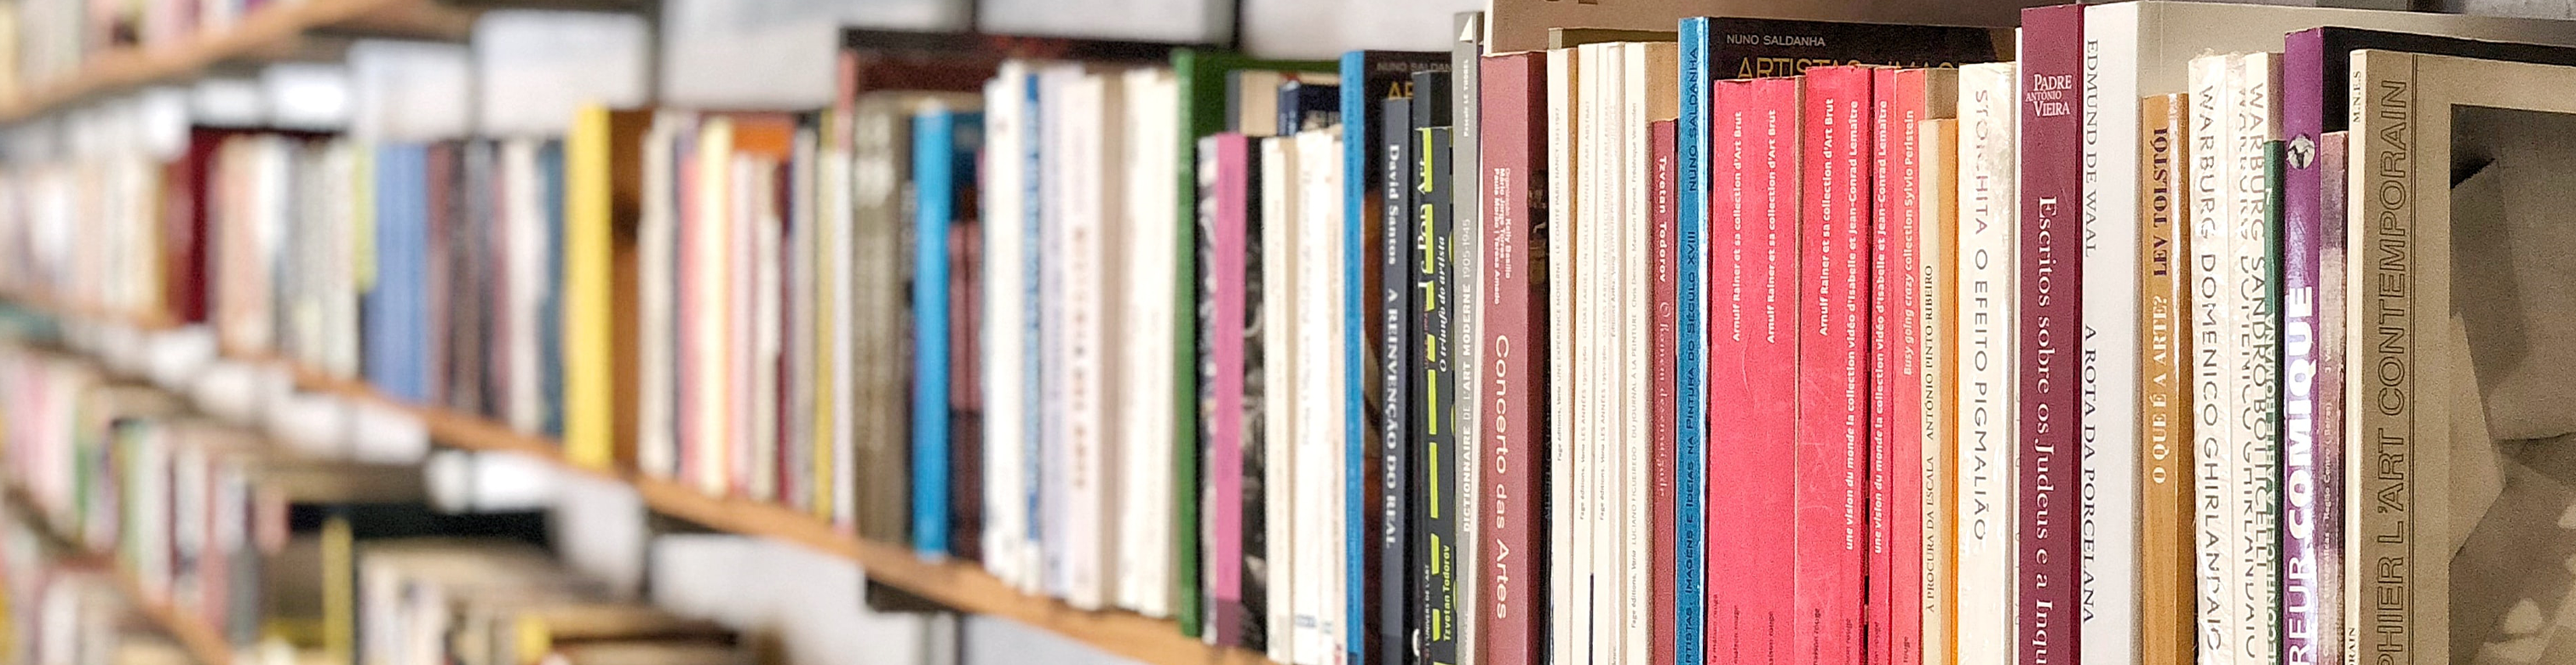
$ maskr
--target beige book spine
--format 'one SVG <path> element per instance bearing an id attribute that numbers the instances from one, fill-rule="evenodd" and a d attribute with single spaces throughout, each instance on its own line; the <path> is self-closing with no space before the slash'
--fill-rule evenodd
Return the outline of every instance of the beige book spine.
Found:
<path id="1" fill-rule="evenodd" d="M 1923 381 L 1923 504 L 1925 529 L 1920 560 L 1923 567 L 1923 665 L 1950 665 L 1957 662 L 1955 599 L 1957 512 L 1952 510 L 1957 492 L 1957 356 L 1954 331 L 1958 323 L 1958 233 L 1957 161 L 1958 118 L 1952 117 L 1924 120 L 1917 126 L 1920 171 L 1918 185 L 1922 210 L 1919 235 L 1922 278 L 1921 377 Z"/>
<path id="2" fill-rule="evenodd" d="M 2141 106 L 2139 283 L 2141 288 L 2139 421 L 2141 426 L 2140 469 L 2140 633 L 2142 662 L 2185 662 L 2194 658 L 2193 502 L 2189 364 L 2183 349 L 2183 329 L 2190 296 L 2184 270 L 2190 259 L 2188 226 L 2189 98 L 2184 92 L 2146 97 Z"/>

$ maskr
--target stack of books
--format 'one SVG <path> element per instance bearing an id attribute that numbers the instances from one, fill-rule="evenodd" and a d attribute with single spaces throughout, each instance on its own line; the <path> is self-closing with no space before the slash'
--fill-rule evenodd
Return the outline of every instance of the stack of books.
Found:
<path id="1" fill-rule="evenodd" d="M 2576 150 L 2562 139 L 2576 82 L 2576 22 L 2144 0 L 2025 9 L 2017 29 L 1667 15 L 1576 23 L 1519 0 L 1457 17 L 1450 51 L 1351 51 L 1337 62 L 1263 60 L 1195 45 L 849 30 L 834 63 L 839 93 L 822 109 L 583 108 L 561 136 L 404 141 L 344 133 L 155 125 L 193 137 L 183 156 L 117 146 L 9 160 L 0 192 L 0 289 L 103 311 L 149 311 L 209 327 L 235 356 L 277 356 L 403 400 L 558 438 L 571 463 L 673 481 L 712 496 L 775 504 L 868 538 L 978 565 L 1013 587 L 1079 608 L 1174 618 L 1180 632 L 1289 663 L 2268 663 L 2557 662 L 2575 540 L 2555 526 L 2576 491 L 2551 444 L 2564 434 L 2558 330 L 2576 330 L 2553 260 L 2572 241 L 2550 223 Z M 75 483 L 30 476 L 37 497 L 63 502 Z"/>

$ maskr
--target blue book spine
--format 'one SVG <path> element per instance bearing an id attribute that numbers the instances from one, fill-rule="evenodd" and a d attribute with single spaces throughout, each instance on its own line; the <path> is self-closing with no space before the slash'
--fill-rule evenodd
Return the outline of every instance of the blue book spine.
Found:
<path id="1" fill-rule="evenodd" d="M 949 424 L 946 411 L 949 379 L 948 352 L 948 236 L 954 212 L 955 113 L 935 109 L 913 117 L 913 169 L 916 185 L 915 272 L 912 282 L 914 387 L 912 397 L 913 534 L 918 552 L 935 557 L 948 553 Z"/>
<path id="2" fill-rule="evenodd" d="M 544 289 L 539 310 L 541 430 L 547 436 L 561 437 L 563 382 L 563 303 L 562 299 L 565 214 L 563 145 L 560 140 L 545 142 L 538 154 L 538 170 L 542 188 L 541 201 L 556 203 L 544 206 L 546 259 Z"/>
<path id="3" fill-rule="evenodd" d="M 1676 592 L 1675 631 L 1677 663 L 1698 663 L 1704 661 L 1705 599 L 1705 416 L 1706 256 L 1710 131 L 1709 18 L 1684 18 L 1679 29 L 1679 105 L 1676 129 L 1677 217 L 1675 243 L 1677 277 L 1676 442 Z"/>
<path id="4" fill-rule="evenodd" d="M 1345 326 L 1345 372 L 1355 372 L 1366 366 L 1366 309 L 1370 300 L 1363 295 L 1366 268 L 1375 264 L 1366 253 L 1364 241 L 1368 183 L 1366 177 L 1372 142 L 1368 140 L 1369 99 L 1366 52 L 1345 52 L 1340 61 L 1340 96 L 1345 196 L 1344 280 Z M 1351 637 L 1344 644 L 1349 665 L 1366 665 L 1365 610 L 1369 600 L 1364 585 L 1368 578 L 1363 543 L 1372 542 L 1366 530 L 1364 472 L 1370 441 L 1362 420 L 1370 408 L 1361 382 L 1346 375 L 1345 504 L 1346 631 Z"/>

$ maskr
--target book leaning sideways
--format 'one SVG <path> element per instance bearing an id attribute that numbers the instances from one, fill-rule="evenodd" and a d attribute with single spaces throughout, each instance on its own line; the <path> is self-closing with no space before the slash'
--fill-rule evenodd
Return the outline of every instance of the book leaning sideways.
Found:
<path id="1" fill-rule="evenodd" d="M 2571 620 L 2569 566 L 2576 558 L 2576 537 L 2560 521 L 2576 497 L 2576 458 L 2568 446 L 2576 412 L 2562 408 L 2576 387 L 2576 326 L 2576 293 L 2560 286 L 2576 276 L 2561 258 L 2576 248 L 2566 217 L 2576 175 L 2576 67 L 2372 50 L 2355 51 L 2347 210 L 2351 220 L 2347 352 L 2354 367 L 2346 384 L 2348 486 L 2346 613 L 2361 663 L 2561 663 L 2576 655 L 2576 642 L 2564 638 Z"/>

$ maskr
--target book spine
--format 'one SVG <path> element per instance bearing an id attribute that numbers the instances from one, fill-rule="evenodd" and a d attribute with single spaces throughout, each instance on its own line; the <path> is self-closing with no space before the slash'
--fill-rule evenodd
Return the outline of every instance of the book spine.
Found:
<path id="1" fill-rule="evenodd" d="M 1615 643 L 1603 637 L 1618 615 L 1603 604 L 1602 555 L 1610 549 L 1604 541 L 1617 536 L 1602 529 L 1604 475 L 1607 467 L 1600 443 L 1600 399 L 1616 393 L 1601 384 L 1602 368 L 1611 365 L 1602 358 L 1602 308 L 1609 303 L 1600 286 L 1600 272 L 1609 265 L 1602 257 L 1607 225 L 1600 221 L 1609 204 L 1601 193 L 1613 171 L 1604 166 L 1599 154 L 1613 132 L 1606 126 L 1616 118 L 1601 110 L 1604 100 L 1614 96 L 1606 81 L 1605 64 L 1613 60 L 1604 44 L 1586 44 L 1574 48 L 1578 55 L 1574 107 L 1577 120 L 1569 126 L 1575 137 L 1572 160 L 1575 171 L 1572 197 L 1578 204 L 1574 221 L 1569 227 L 1577 251 L 1571 262 L 1574 286 L 1570 320 L 1574 327 L 1572 354 L 1574 434 L 1570 441 L 1574 474 L 1570 498 L 1573 503 L 1575 567 L 1575 600 L 1568 622 L 1574 624 L 1576 658 L 1616 660 Z"/>
<path id="2" fill-rule="evenodd" d="M 1242 647 L 1259 626 L 1247 603 L 1243 553 L 1258 548 L 1257 524 L 1248 524 L 1242 484 L 1254 441 L 1244 427 L 1247 343 L 1242 333 L 1246 309 L 1246 170 L 1249 164 L 1245 140 L 1240 134 L 1222 134 L 1199 139 L 1195 162 L 1200 177 L 1200 266 L 1209 272 L 1198 287 L 1207 290 L 1200 347 L 1210 358 L 1200 384 L 1206 432 L 1202 437 L 1209 445 L 1210 486 L 1203 514 L 1209 516 L 1207 579 L 1210 590 L 1210 627 L 1203 635 L 1213 644 Z"/>
<path id="3" fill-rule="evenodd" d="M 1953 116 L 1926 120 L 1917 126 L 1920 170 L 1919 188 L 1920 302 L 1921 421 L 1923 478 L 1920 511 L 1924 530 L 1920 547 L 1921 603 L 1921 661 L 1926 665 L 1948 665 L 1957 662 L 1955 589 L 1959 532 L 1954 510 L 1959 473 L 1957 401 L 1959 370 L 1955 331 L 1958 324 L 1958 218 L 1957 193 L 1958 120 Z"/>
<path id="4" fill-rule="evenodd" d="M 2354 604 L 2347 594 L 2345 565 L 2347 504 L 2342 485 L 2349 482 L 2344 454 L 2348 446 L 2346 376 L 2348 325 L 2347 307 L 2352 298 L 2347 273 L 2349 234 L 2346 185 L 2349 143 L 2345 131 L 2319 135 L 2318 158 L 2323 176 L 2320 186 L 2320 249 L 2316 328 L 2317 368 L 2315 379 L 2315 476 L 2321 479 L 2316 498 L 2315 622 L 2314 633 L 2318 636 L 2316 662 L 2330 665 L 2343 662 L 2352 646 L 2343 638 L 2350 624 L 2344 611 Z"/>
<path id="5" fill-rule="evenodd" d="M 1676 363 L 1660 361 L 1679 354 L 1677 326 L 1677 274 L 1674 242 L 1678 220 L 1675 208 L 1675 120 L 1658 120 L 1649 129 L 1650 196 L 1648 246 L 1652 258 L 1649 344 L 1651 400 L 1649 406 L 1651 496 L 1649 595 L 1651 636 L 1648 663 L 1675 663 L 1677 636 L 1671 629 L 1678 617 L 1676 504 L 1679 499 L 1674 481 L 1677 461 Z"/>
<path id="6" fill-rule="evenodd" d="M 1619 378 L 1621 400 L 1619 449 L 1622 471 L 1622 598 L 1625 611 L 1623 653 L 1630 660 L 1645 660 L 1652 651 L 1659 625 L 1651 623 L 1653 574 L 1652 526 L 1654 482 L 1651 441 L 1652 367 L 1669 364 L 1671 359 L 1650 354 L 1654 323 L 1651 224 L 1654 195 L 1652 149 L 1654 119 L 1672 117 L 1676 111 L 1677 49 L 1670 42 L 1644 42 L 1622 47 L 1624 88 L 1622 114 L 1622 181 L 1618 265 L 1621 313 L 1619 357 L 1624 370 Z"/>
<path id="7" fill-rule="evenodd" d="M 2377 375 L 2368 394 L 2407 396 L 2347 415 L 2346 430 L 2357 435 L 2345 448 L 2345 461 L 2354 481 L 2345 489 L 2346 505 L 2355 507 L 2346 524 L 2345 559 L 2370 564 L 2345 582 L 2347 599 L 2426 598 L 2431 582 L 2442 580 L 2439 545 L 2419 535 L 2420 476 L 2443 467 L 2438 460 L 2424 460 L 2414 444 L 2437 423 L 2438 411 L 2427 413 L 2431 398 L 2417 398 L 2417 373 L 2408 371 Z M 2369 91 L 2352 111 L 2353 159 L 2375 165 L 2349 183 L 2347 195 L 2410 190 L 2424 181 L 2414 171 L 2428 167 L 2413 160 L 2419 134 L 2416 64 L 2411 54 L 2365 51 L 2355 55 L 2351 89 Z M 2350 261 L 2345 274 L 2350 283 L 2374 285 L 2345 306 L 2351 324 L 2367 321 L 2370 332 L 2352 335 L 2345 343 L 2349 363 L 2364 367 L 2415 368 L 2419 362 L 2420 335 L 2443 328 L 2444 312 L 2418 313 L 2418 277 L 2440 275 L 2410 261 Z M 2444 628 L 2418 624 L 2443 610 L 2370 600 L 2349 604 L 2347 632 L 2361 635 L 2351 657 L 2373 664 L 2401 665 L 2442 660 L 2448 649 L 2423 650 L 2445 644 Z M 2374 256 L 2387 252 L 2403 255 L 2416 247 L 2419 229 L 2412 200 L 2371 195 L 2350 200 L 2349 218 L 2371 220 L 2354 230 L 2351 244 Z M 2345 386 L 2345 396 L 2356 401 L 2365 394 L 2355 386 Z M 2418 429 L 2419 418 L 2432 421 Z"/>
<path id="8" fill-rule="evenodd" d="M 565 355 L 567 417 L 563 431 L 563 448 L 568 461 L 591 468 L 608 468 L 613 448 L 611 393 L 609 312 L 612 307 L 609 258 L 611 239 L 610 142 L 610 111 L 604 107 L 588 106 L 579 112 L 564 149 L 570 156 L 568 195 L 563 199 L 572 226 L 564 239 L 565 334 L 558 342 Z M 375 223 L 380 227 L 387 221 L 380 217 Z"/>
<path id="9" fill-rule="evenodd" d="M 2140 451 L 2140 658 L 2145 662 L 2179 662 L 2193 659 L 2194 586 L 2192 461 L 2190 363 L 2183 336 L 2191 294 L 2187 278 L 2190 255 L 2188 177 L 2190 133 L 2189 100 L 2184 92 L 2146 98 L 2142 114 L 2138 258 L 2140 295 Z"/>
<path id="10" fill-rule="evenodd" d="M 2018 244 L 2021 312 L 2017 335 L 2022 361 L 2016 368 L 2020 387 L 2017 419 L 2020 430 L 2016 576 L 2018 580 L 2016 642 L 2024 665 L 2074 664 L 2081 652 L 2080 516 L 2082 501 L 2081 371 L 2083 240 L 2077 206 L 2082 199 L 2082 5 L 2061 5 L 2024 10 L 2020 143 L 2021 181 Z"/>
<path id="11" fill-rule="evenodd" d="M 1485 207 L 1480 263 L 1486 269 L 1471 276 L 1483 280 L 1479 348 L 1484 358 L 1470 370 L 1483 386 L 1479 454 L 1480 558 L 1485 571 L 1478 584 L 1478 632 L 1472 642 L 1481 665 L 1534 665 L 1545 661 L 1547 598 L 1540 595 L 1547 569 L 1532 558 L 1542 551 L 1546 531 L 1537 525 L 1547 510 L 1544 457 L 1532 448 L 1547 449 L 1545 377 L 1538 373 L 1548 368 L 1546 303 L 1548 285 L 1547 198 L 1541 170 L 1547 153 L 1545 55 L 1526 53 L 1485 57 L 1478 71 L 1481 117 L 1477 201 Z"/>
<path id="12" fill-rule="evenodd" d="M 1800 284 L 1799 162 L 1805 157 L 1797 130 L 1803 84 L 1798 78 L 1718 82 L 1712 86 L 1713 147 L 1710 201 L 1712 289 L 1729 294 L 1709 314 L 1720 326 L 1710 345 L 1708 409 L 1711 450 L 1724 450 L 1730 464 L 1709 465 L 1708 532 L 1729 534 L 1712 545 L 1707 556 L 1713 660 L 1754 665 L 1779 665 L 1789 662 L 1791 618 L 1794 478 L 1792 437 L 1798 382 L 1798 331 L 1789 308 Z"/>
<path id="13" fill-rule="evenodd" d="M 1453 380 L 1458 390 L 1455 402 L 1457 500 L 1460 512 L 1456 530 L 1457 594 L 1457 664 L 1480 665 L 1484 661 L 1477 647 L 1486 639 L 1480 608 L 1488 575 L 1479 507 L 1488 503 L 1483 496 L 1483 382 L 1477 379 L 1484 363 L 1482 249 L 1486 232 L 1480 183 L 1481 99 L 1480 59 L 1483 52 L 1483 12 L 1463 11 L 1454 15 L 1450 62 L 1451 112 L 1448 205 L 1454 240 L 1452 248 L 1453 290 Z"/>
<path id="14" fill-rule="evenodd" d="M 1205 428 L 1208 420 L 1195 412 L 1203 407 L 1208 349 L 1199 335 L 1206 329 L 1206 256 L 1192 255 L 1185 261 L 1116 261 L 1111 264 L 1119 280 L 1112 289 L 1115 378 L 1111 392 L 1116 409 L 1111 431 L 1119 448 L 1113 505 L 1121 537 L 1111 547 L 1112 604 L 1152 618 L 1171 616 L 1174 525 L 1164 508 L 1185 500 L 1172 491 L 1172 471 L 1179 453 L 1174 441 L 1177 427 Z M 1186 227 L 1195 247 L 1205 248 L 1206 219 L 1179 199 L 1205 200 L 1201 191 L 1183 186 L 1175 197 L 1176 183 L 1164 176 L 1177 171 L 1197 176 L 1197 155 L 1160 138 L 1176 128 L 1179 100 L 1176 76 L 1159 68 L 1138 68 L 1117 74 L 1122 100 L 1118 122 L 1122 138 L 1116 160 L 1119 184 L 1105 195 L 1118 196 L 1122 236 L 1112 248 L 1175 246 Z M 1238 490 L 1217 495 L 1231 498 L 1247 533 L 1259 524 L 1258 505 L 1242 510 L 1244 471 L 1237 467 L 1231 481 Z M 1189 374 L 1196 391 L 1188 401 L 1162 399 L 1176 393 L 1177 374 Z M 1175 372 L 1172 363 L 1186 349 L 1194 354 L 1186 372 Z M 1244 598 L 1251 599 L 1256 578 L 1244 577 Z"/>
<path id="15" fill-rule="evenodd" d="M 1863 660 L 1870 665 L 1887 665 L 1893 662 L 1891 626 L 1894 611 L 1890 604 L 1895 572 L 1890 553 L 1893 538 L 1892 475 L 1897 475 L 1893 457 L 1894 389 L 1898 376 L 1893 355 L 1902 322 L 1894 317 L 1894 297 L 1907 292 L 1901 282 L 1912 275 L 1894 270 L 1896 217 L 1892 198 L 1899 179 L 1895 172 L 1901 148 L 1892 130 L 1899 117 L 1895 110 L 1895 69 L 1880 69 L 1870 71 L 1873 79 L 1868 129 L 1871 144 L 1878 147 L 1870 155 L 1869 215 L 1871 220 L 1866 262 L 1872 278 L 1866 281 L 1866 305 L 1872 324 L 1865 330 L 1871 341 L 1865 361 L 1868 373 L 1865 475 L 1861 478 L 1865 519 L 1863 554 L 1864 605 L 1862 611 Z"/>
<path id="16" fill-rule="evenodd" d="M 1454 229 L 1450 220 L 1449 127 L 1416 127 L 1415 161 L 1418 166 L 1413 202 L 1418 242 L 1409 253 L 1415 266 L 1414 287 L 1422 295 L 1413 314 L 1425 354 L 1416 370 L 1421 380 L 1413 395 L 1424 411 L 1415 435 L 1422 480 L 1416 512 L 1421 539 L 1417 543 L 1418 607 L 1415 611 L 1421 654 L 1417 661 L 1429 665 L 1449 665 L 1457 662 L 1457 527 L 1461 514 L 1456 495 L 1459 464 L 1455 416 L 1453 267 L 1450 260 Z"/>
<path id="17" fill-rule="evenodd" d="M 1868 322 L 1868 157 L 1872 152 L 1867 131 L 1872 80 L 1865 67 L 1810 68 L 1801 134 L 1813 159 L 1805 164 L 1801 200 L 1806 205 L 1799 270 L 1805 282 L 1798 292 L 1799 374 L 1796 469 L 1796 627 L 1792 632 L 1803 663 L 1849 663 L 1861 661 L 1860 617 L 1864 603 L 1862 542 L 1868 525 L 1860 477 L 1868 473 L 1866 453 Z"/>
<path id="18" fill-rule="evenodd" d="M 1293 187 L 1295 173 L 1293 139 L 1273 137 L 1259 140 L 1260 241 L 1259 270 L 1263 297 L 1260 311 L 1263 358 L 1261 389 L 1261 427 L 1270 462 L 1264 488 L 1270 502 L 1269 541 L 1272 559 L 1279 562 L 1272 581 L 1268 651 L 1273 662 L 1295 663 L 1301 649 L 1311 646 L 1313 627 L 1306 582 L 1319 573 L 1304 559 L 1312 515 L 1304 493 L 1307 484 L 1298 482 L 1304 470 L 1298 438 L 1299 352 L 1296 280 L 1299 276 L 1296 203 Z"/>
<path id="19" fill-rule="evenodd" d="M 991 222 L 980 225 L 985 259 L 980 282 L 990 288 L 981 297 L 980 384 L 985 387 L 985 418 L 980 444 L 984 449 L 986 528 L 982 534 L 985 569 L 1007 583 L 1019 579 L 1016 564 L 1026 528 L 1020 489 L 1028 481 L 1022 474 L 1023 413 L 1028 406 L 1019 387 L 1025 360 L 1020 342 L 1024 247 L 1022 183 L 1027 173 L 1019 157 L 1025 148 L 1024 108 L 1020 102 L 1026 75 L 1017 64 L 1005 68 L 983 91 L 988 117 L 980 215 Z M 855 440 L 859 427 L 851 404 L 860 384 L 851 334 L 834 335 L 835 384 L 853 396 L 833 399 L 833 460 L 846 460 L 844 440 Z M 827 261 L 834 262 L 831 306 L 847 308 L 856 300 L 851 234 L 836 222 L 826 229 L 833 239 L 823 249 Z M 836 496 L 851 484 L 843 477 L 852 469 L 832 468 Z M 847 180 L 846 165 L 827 169 L 827 175 Z M 827 165 L 847 164 L 846 153 L 825 161 Z M 862 322 L 854 308 L 846 318 L 853 325 Z M 842 204 L 828 207 L 837 218 L 848 205 Z M 846 509 L 835 498 L 835 519 Z"/>
<path id="20" fill-rule="evenodd" d="M 1674 133 L 1674 286 L 1675 294 L 1674 387 L 1673 531 L 1673 581 L 1675 597 L 1671 623 L 1656 623 L 1657 630 L 1668 630 L 1674 643 L 1673 662 L 1698 663 L 1707 659 L 1706 525 L 1706 350 L 1708 346 L 1708 256 L 1710 220 L 1710 154 L 1712 123 L 1709 18 L 1695 17 L 1682 19 L 1678 47 L 1678 111 Z"/>
<path id="21" fill-rule="evenodd" d="M 1406 221 L 1412 217 L 1413 134 L 1411 100 L 1405 96 L 1382 99 L 1375 150 L 1383 165 L 1382 191 L 1379 199 L 1384 230 L 1380 279 L 1383 329 L 1381 382 L 1383 394 L 1378 471 L 1381 484 L 1376 564 L 1375 629 L 1380 640 L 1374 655 L 1381 663 L 1405 663 L 1412 652 L 1411 635 L 1418 609 L 1415 559 L 1417 531 L 1411 503 L 1419 489 L 1413 464 L 1413 428 L 1418 425 L 1413 381 L 1422 375 L 1421 355 L 1424 339 L 1415 319 L 1413 254 L 1422 228 Z"/>
<path id="22" fill-rule="evenodd" d="M 2275 54 L 2255 53 L 2231 58 L 2227 105 L 2231 164 L 2226 217 L 2230 294 L 2238 346 L 2229 361 L 2236 383 L 2233 407 L 2227 414 L 2241 456 L 2233 466 L 2235 493 L 2230 502 L 2230 518 L 2238 522 L 2234 555 L 2240 560 L 2232 609 L 2244 624 L 2244 639 L 2234 643 L 2240 665 L 2276 664 L 2280 658 L 2280 413 L 2280 231 L 2273 182 L 2278 125 L 2277 106 L 2278 72 Z"/>
<path id="23" fill-rule="evenodd" d="M 1888 580 L 1871 588 L 1874 603 L 1885 609 L 1872 634 L 1882 637 L 1872 642 L 1872 653 L 1886 653 L 1884 661 L 1893 665 L 1919 665 L 1922 658 L 1924 570 L 1913 558 L 1922 550 L 1928 526 L 1923 500 L 1926 468 L 1924 457 L 1923 316 L 1931 302 L 1923 298 L 1921 238 L 1923 231 L 1921 136 L 1916 129 L 1929 113 L 1929 70 L 1881 70 L 1879 99 L 1885 100 L 1875 121 L 1882 174 L 1876 177 L 1880 227 L 1874 252 L 1883 258 L 1874 281 L 1884 290 L 1883 309 L 1872 311 L 1880 332 L 1879 365 L 1872 370 L 1893 375 L 1872 383 L 1886 386 L 1885 451 L 1873 465 L 1873 524 L 1888 535 L 1874 547 L 1874 573 Z"/>
<path id="24" fill-rule="evenodd" d="M 2320 440 L 2332 421 L 2321 419 L 2319 405 L 2331 384 L 2321 383 L 2320 363 L 2327 347 L 2321 344 L 2322 282 L 2322 175 L 2318 141 L 2324 119 L 2325 71 L 2322 31 L 2310 30 L 2286 35 L 2281 65 L 2280 130 L 2288 142 L 2290 158 L 2278 187 L 2281 191 L 2283 312 L 2281 369 L 2282 417 L 2282 536 L 2281 634 L 2283 665 L 2319 665 L 2328 641 L 2340 642 L 2340 635 L 2321 632 L 2330 623 L 2323 612 L 2328 575 L 2318 567 L 2323 562 L 2320 499 L 2328 488 L 2320 484 Z"/>
<path id="25" fill-rule="evenodd" d="M 1992 638 L 2015 631 L 2013 522 L 2017 431 L 2012 424 L 2018 386 L 2014 382 L 2017 287 L 2015 164 L 2018 77 L 2015 64 L 1999 63 L 1961 67 L 1958 178 L 1958 327 L 1954 337 L 1959 375 L 1957 411 L 1959 456 L 1957 499 L 1957 663 L 2013 662 L 2012 642 Z"/>
<path id="26" fill-rule="evenodd" d="M 1029 593 L 1045 587 L 1046 488 L 1051 474 L 1062 474 L 1062 464 L 1050 464 L 1046 415 L 1053 402 L 1047 388 L 1050 373 L 1046 340 L 1052 327 L 1047 317 L 1048 272 L 1056 261 L 1045 260 L 1049 226 L 1045 193 L 1050 173 L 1045 162 L 1049 102 L 1042 94 L 1044 87 L 1040 76 L 1033 71 L 1017 85 L 1020 116 L 1019 188 L 1022 203 L 1020 229 L 1018 338 L 1021 358 L 1020 393 L 1020 496 L 1014 498 L 1014 514 L 1020 516 L 1018 588 Z M 1193 634 L 1188 613 L 1181 613 L 1184 634 Z M 1194 599 L 1194 593 L 1176 587 L 1177 595 Z"/>
<path id="27" fill-rule="evenodd" d="M 2232 148 L 2232 123 L 2227 115 L 2228 83 L 2227 56 L 2197 56 L 2189 63 L 2190 139 L 2188 176 L 2192 199 L 2188 241 L 2191 253 L 2189 345 L 2193 379 L 2191 395 L 2195 471 L 2197 607 L 2200 662 L 2212 665 L 2235 664 L 2236 645 L 2243 637 L 2228 588 L 2239 572 L 2232 553 L 2238 541 L 2231 506 L 2234 502 L 2233 467 L 2240 462 L 2227 412 L 2234 403 L 2232 363 L 2236 324 L 2226 300 L 2233 287 L 2229 283 L 2228 231 L 2225 225 Z"/>
<path id="28" fill-rule="evenodd" d="M 948 242 L 956 183 L 954 150 L 958 117 L 931 111 L 914 117 L 913 158 L 917 197 L 913 236 L 915 274 L 911 284 L 913 349 L 912 422 L 911 463 L 914 477 L 911 501 L 913 541 L 917 551 L 933 559 L 944 558 L 949 550 L 948 497 L 948 381 Z"/>
<path id="29" fill-rule="evenodd" d="M 1574 404 L 1575 400 L 1574 238 L 1576 161 L 1580 138 L 1572 124 L 1580 118 L 1578 73 L 1581 53 L 1569 47 L 1546 51 L 1545 183 L 1546 191 L 1546 268 L 1548 351 L 1548 456 L 1547 504 L 1550 541 L 1548 569 L 1551 617 L 1568 616 L 1577 610 L 1581 559 L 1576 556 L 1579 537 L 1575 528 Z M 1550 620 L 1549 662 L 1576 662 L 1588 657 L 1578 641 L 1577 620 Z"/>

